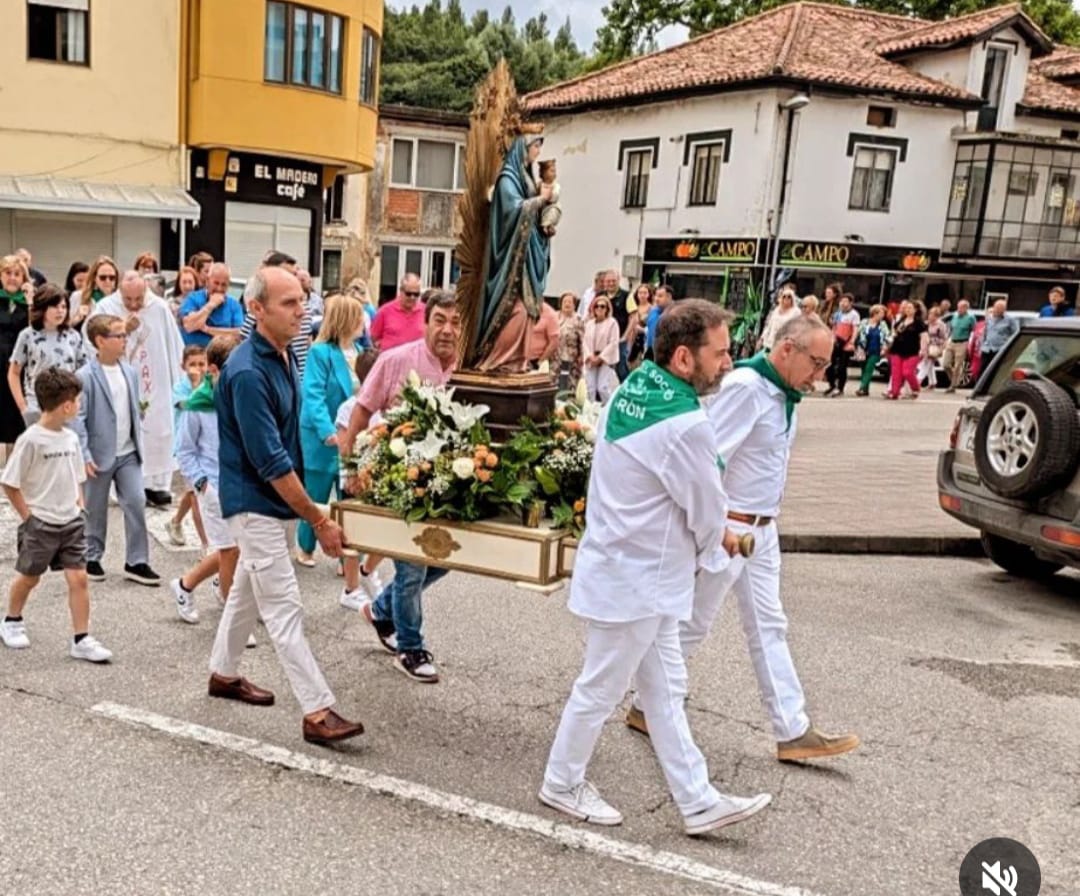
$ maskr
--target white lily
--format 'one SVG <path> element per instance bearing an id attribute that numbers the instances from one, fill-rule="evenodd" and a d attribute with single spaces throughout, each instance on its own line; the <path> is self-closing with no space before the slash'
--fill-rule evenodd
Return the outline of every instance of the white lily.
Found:
<path id="1" fill-rule="evenodd" d="M 434 461 L 443 451 L 447 443 L 445 439 L 441 438 L 434 432 L 429 432 L 421 442 L 415 443 L 412 447 L 412 451 L 420 458 L 427 461 Z"/>
<path id="2" fill-rule="evenodd" d="M 475 405 L 452 402 L 450 406 L 450 412 L 456 428 L 461 431 L 466 431 L 485 416 L 490 410 L 489 406 L 480 404 Z"/>
<path id="3" fill-rule="evenodd" d="M 472 478 L 474 471 L 474 465 L 472 459 L 465 457 L 461 457 L 454 460 L 452 464 L 452 472 L 460 479 L 467 479 Z"/>

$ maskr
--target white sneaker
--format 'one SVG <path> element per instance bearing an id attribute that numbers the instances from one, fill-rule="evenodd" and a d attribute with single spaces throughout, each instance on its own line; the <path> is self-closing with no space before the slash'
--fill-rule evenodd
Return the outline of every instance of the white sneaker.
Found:
<path id="1" fill-rule="evenodd" d="M 254 633 L 250 633 L 248 637 L 245 646 L 247 648 L 253 648 L 257 647 L 257 642 Z"/>
<path id="2" fill-rule="evenodd" d="M 385 588 L 384 584 L 376 569 L 366 575 L 361 570 L 360 580 L 360 584 L 363 589 L 371 600 L 375 601 Z"/>
<path id="3" fill-rule="evenodd" d="M 762 793 L 749 798 L 721 795 L 719 802 L 712 807 L 684 818 L 686 833 L 692 836 L 701 834 L 727 826 L 749 818 L 770 804 L 772 797 L 767 793 Z"/>
<path id="4" fill-rule="evenodd" d="M 0 639 L 8 648 L 17 649 L 24 649 L 30 647 L 30 641 L 27 635 L 26 630 L 25 621 L 0 621 Z"/>
<path id="5" fill-rule="evenodd" d="M 359 611 L 365 602 L 363 588 L 359 587 L 351 591 L 343 587 L 339 600 L 341 606 L 351 611 Z"/>
<path id="6" fill-rule="evenodd" d="M 95 663 L 105 663 L 110 661 L 114 655 L 91 635 L 87 636 L 77 643 L 73 639 L 71 644 L 70 653 L 71 657 Z"/>
<path id="7" fill-rule="evenodd" d="M 183 588 L 180 578 L 171 580 L 170 585 L 175 598 L 177 614 L 182 621 L 191 624 L 197 624 L 199 620 L 199 615 L 196 608 L 194 593 Z"/>
<path id="8" fill-rule="evenodd" d="M 540 790 L 538 796 L 541 802 L 574 818 L 600 825 L 613 826 L 621 824 L 623 820 L 621 813 L 605 801 L 591 783 L 586 781 L 569 790 L 555 790 L 545 781 Z"/>
<path id="9" fill-rule="evenodd" d="M 186 537 L 181 523 L 174 519 L 170 519 L 166 526 L 166 531 L 170 541 L 173 545 L 182 546 L 186 545 Z"/>

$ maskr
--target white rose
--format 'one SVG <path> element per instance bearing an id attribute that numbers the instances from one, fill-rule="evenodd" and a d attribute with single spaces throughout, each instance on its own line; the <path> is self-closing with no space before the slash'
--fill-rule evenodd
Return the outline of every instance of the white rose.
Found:
<path id="1" fill-rule="evenodd" d="M 390 441 L 389 446 L 390 453 L 397 458 L 403 458 L 407 452 L 407 444 L 403 438 L 395 438 Z"/>
<path id="2" fill-rule="evenodd" d="M 591 443 L 595 443 L 596 435 L 594 428 L 585 426 L 582 430 L 582 435 L 586 442 Z"/>
<path id="3" fill-rule="evenodd" d="M 410 371 L 407 377 L 407 384 L 411 387 L 415 389 L 419 388 L 421 385 L 421 380 L 418 374 L 415 370 L 410 370 Z"/>
<path id="4" fill-rule="evenodd" d="M 474 465 L 472 459 L 466 457 L 462 457 L 454 460 L 452 464 L 452 472 L 460 479 L 468 479 L 472 477 L 474 472 Z"/>

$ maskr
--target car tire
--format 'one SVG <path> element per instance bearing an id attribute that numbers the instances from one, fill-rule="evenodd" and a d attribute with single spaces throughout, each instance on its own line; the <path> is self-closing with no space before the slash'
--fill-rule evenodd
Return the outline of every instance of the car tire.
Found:
<path id="1" fill-rule="evenodd" d="M 1005 498 L 1031 500 L 1045 496 L 1072 478 L 1080 461 L 1080 420 L 1075 403 L 1063 389 L 1048 381 L 1031 379 L 1016 382 L 1001 391 L 989 401 L 981 413 L 974 444 L 976 466 L 983 483 L 995 493 Z"/>
<path id="2" fill-rule="evenodd" d="M 1042 580 L 1049 578 L 1062 568 L 1062 564 L 1058 564 L 1038 558 L 1030 547 L 1008 539 L 985 532 L 980 532 L 980 539 L 984 552 L 991 561 L 1012 575 L 1023 578 Z"/>

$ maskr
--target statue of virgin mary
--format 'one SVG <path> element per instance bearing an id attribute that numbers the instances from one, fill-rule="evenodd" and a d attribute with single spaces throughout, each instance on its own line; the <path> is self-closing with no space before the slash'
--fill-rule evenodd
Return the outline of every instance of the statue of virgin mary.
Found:
<path id="1" fill-rule="evenodd" d="M 532 329 L 539 316 L 550 265 L 550 240 L 540 225 L 540 212 L 551 200 L 551 187 L 535 181 L 534 168 L 543 140 L 540 134 L 525 134 L 515 138 L 505 157 L 494 186 L 491 204 L 486 269 L 480 312 L 476 353 L 478 370 L 495 373 L 516 373 L 528 370 L 527 348 Z"/>

